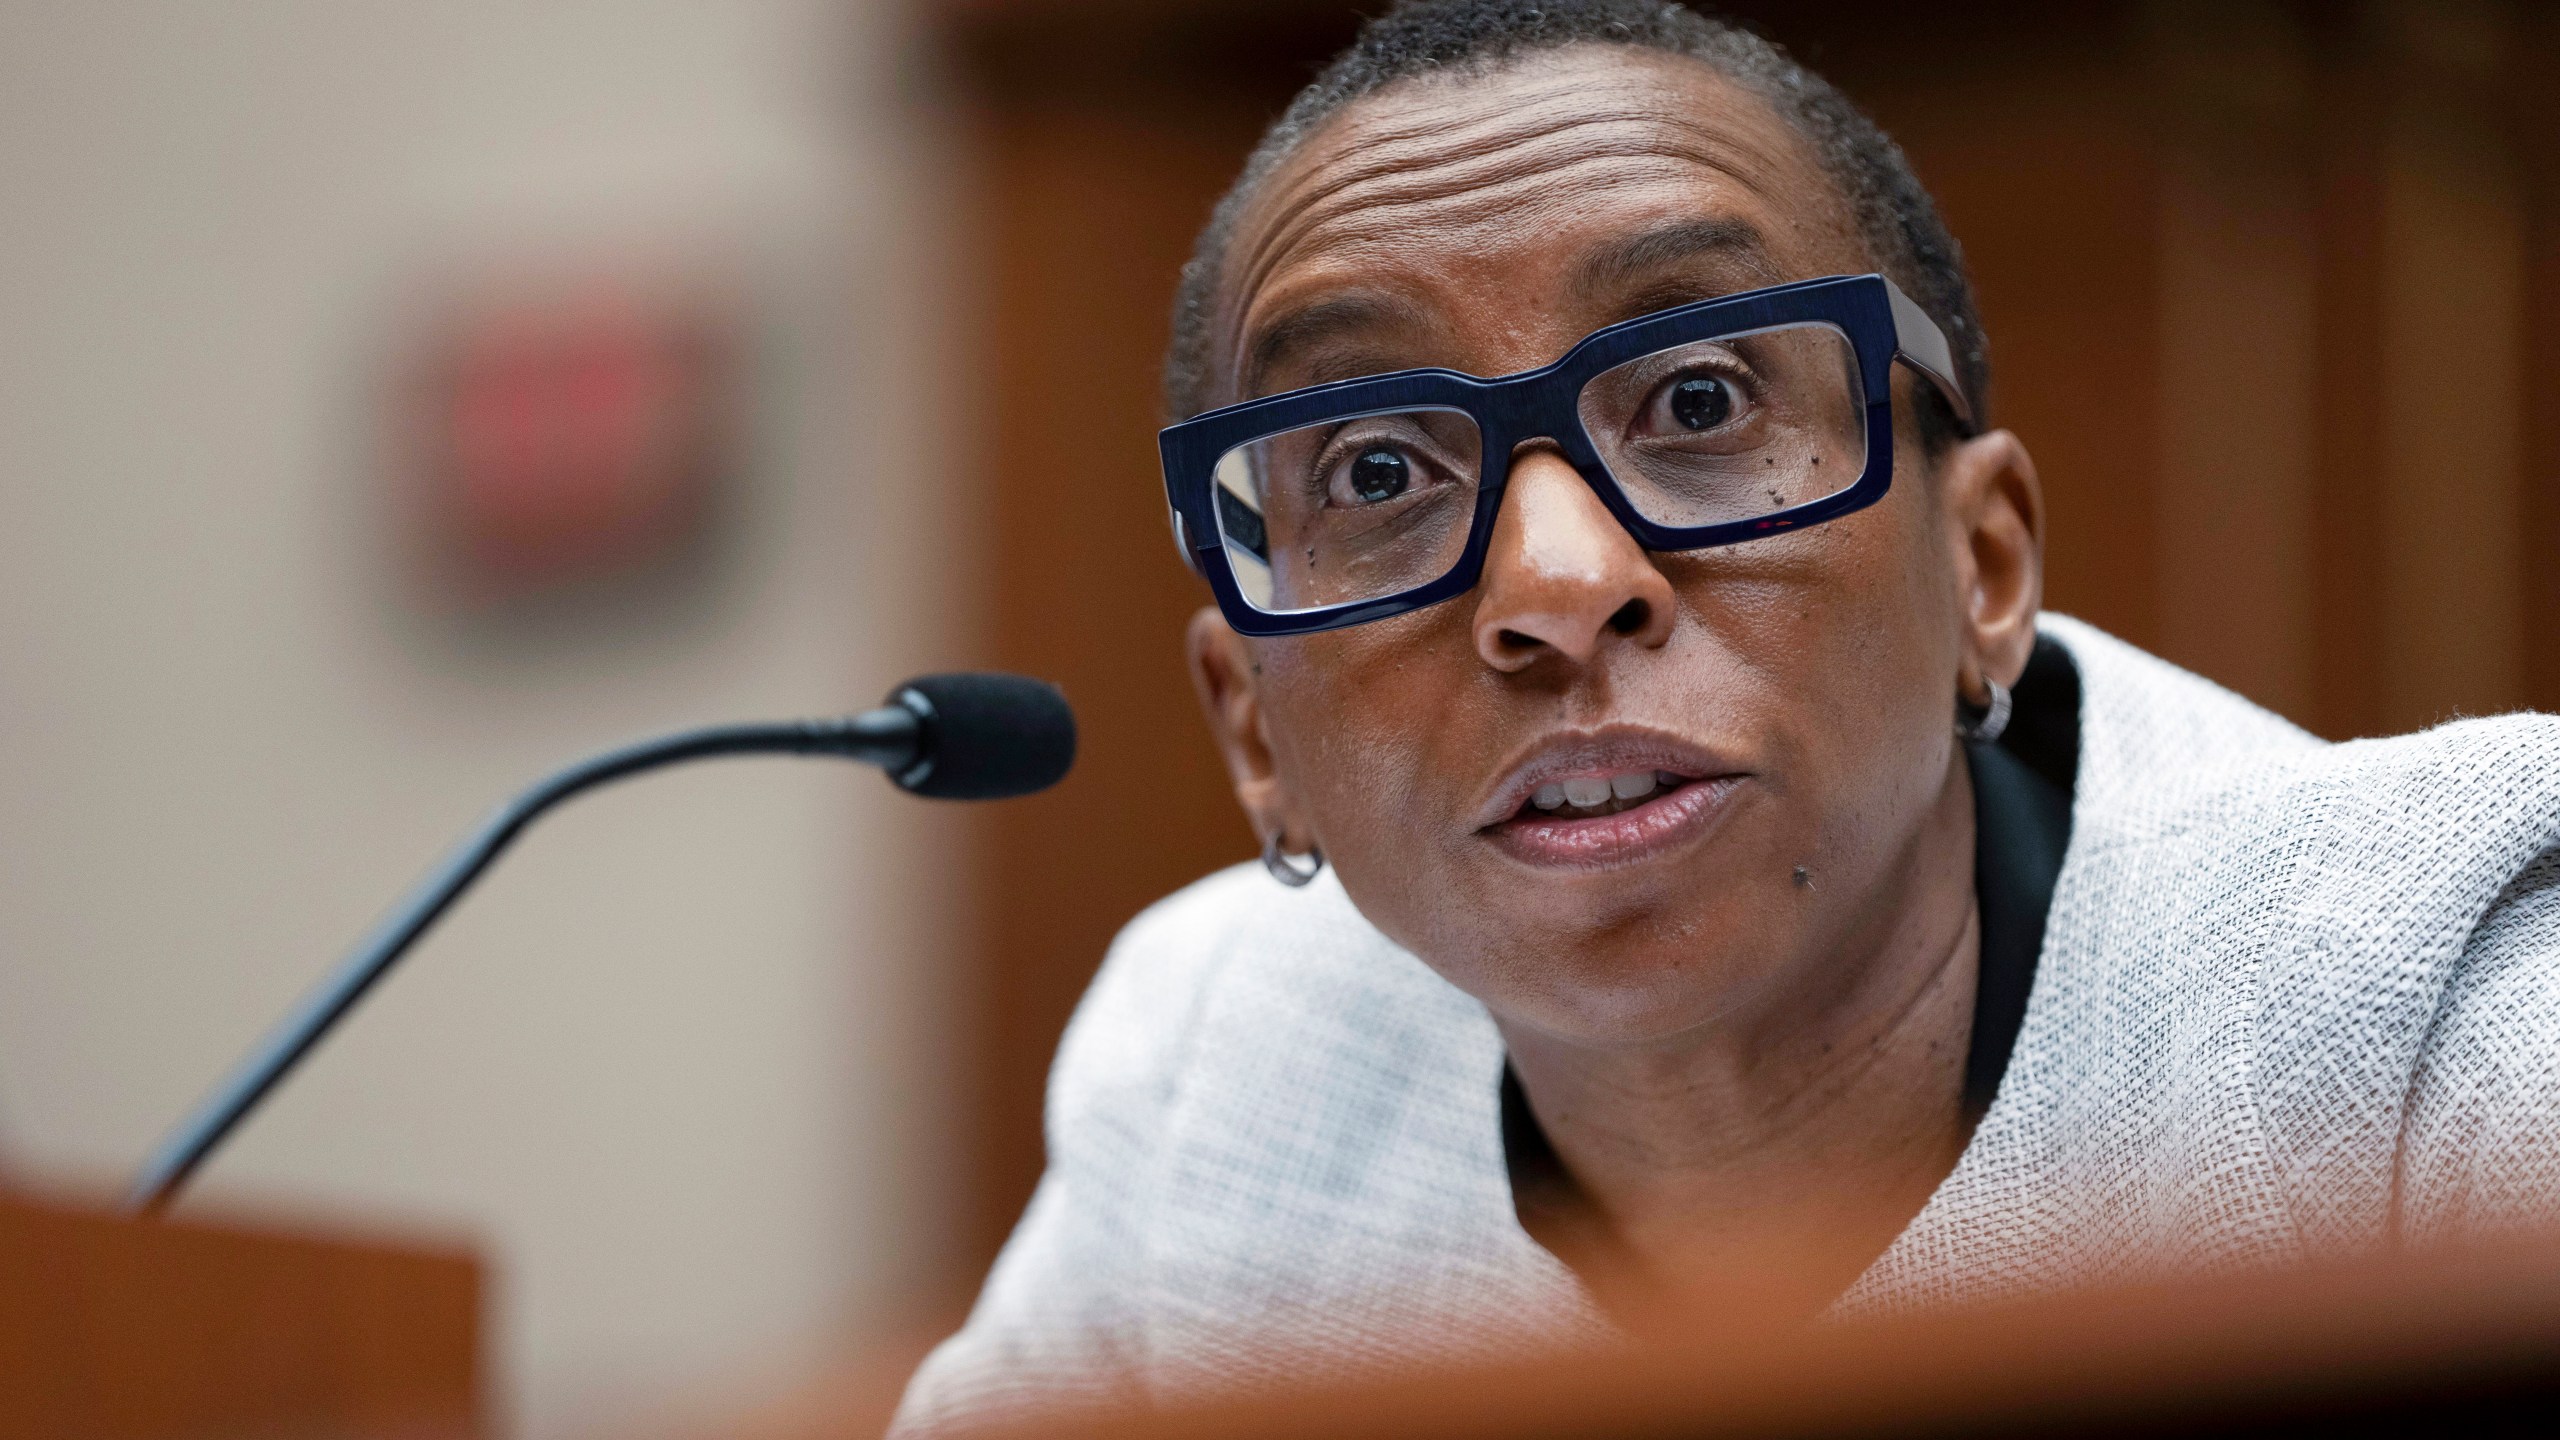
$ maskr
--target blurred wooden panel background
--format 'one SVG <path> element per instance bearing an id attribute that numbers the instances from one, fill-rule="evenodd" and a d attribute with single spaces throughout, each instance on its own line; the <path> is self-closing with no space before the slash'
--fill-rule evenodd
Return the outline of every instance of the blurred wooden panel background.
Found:
<path id="1" fill-rule="evenodd" d="M 2050 602 L 2214 677 L 2328 735 L 2372 734 L 2521 705 L 2560 705 L 2560 260 L 2560 16 L 2514 0 L 2389 0 L 2365 5 L 2189 0 L 1947 6 L 1767 0 L 1731 7 L 1833 78 L 1901 139 L 1968 250 L 1993 347 L 1995 419 L 2023 435 L 2040 462 L 2052 509 Z M 951 382 L 972 394 L 987 525 L 988 659 L 1061 679 L 1083 715 L 1087 747 L 1075 777 L 1051 795 L 983 815 L 973 884 L 983 921 L 967 1034 L 974 1088 L 972 1261 L 991 1255 L 1038 1177 L 1040 1085 L 1060 1028 L 1113 932 L 1145 904 L 1252 849 L 1202 732 L 1178 654 L 1184 617 L 1206 598 L 1171 553 L 1155 467 L 1156 379 L 1175 269 L 1260 127 L 1356 27 L 1354 9 L 1310 0 L 944 0 L 935 23 L 969 100 L 970 360 Z"/>

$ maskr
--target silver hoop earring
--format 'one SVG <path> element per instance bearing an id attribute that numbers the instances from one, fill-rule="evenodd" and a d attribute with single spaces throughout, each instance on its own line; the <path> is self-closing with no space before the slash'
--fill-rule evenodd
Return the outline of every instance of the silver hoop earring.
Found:
<path id="1" fill-rule="evenodd" d="M 1310 847 L 1303 868 L 1289 857 L 1282 847 L 1282 837 L 1276 832 L 1265 841 L 1261 856 L 1262 863 L 1273 878 L 1283 885 L 1292 888 L 1303 888 L 1314 880 L 1325 866 L 1325 860 L 1320 849 Z"/>
<path id="2" fill-rule="evenodd" d="M 1955 732 L 1960 738 L 1973 743 L 1989 744 L 1997 741 L 2007 728 L 2013 712 L 2013 697 L 2010 689 L 1985 675 L 1984 684 L 1988 693 L 1988 703 L 1978 710 L 1959 697 Z"/>

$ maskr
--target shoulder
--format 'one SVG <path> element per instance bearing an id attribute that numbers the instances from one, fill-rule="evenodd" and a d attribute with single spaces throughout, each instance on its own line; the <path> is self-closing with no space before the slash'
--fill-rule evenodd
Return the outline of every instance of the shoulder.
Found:
<path id="1" fill-rule="evenodd" d="M 2266 1217 L 2262 1231 L 2315 1245 L 2378 1237 L 2394 1212 L 2414 1095 L 2474 1072 L 2486 1047 L 2547 1054 L 2560 1036 L 2560 1006 L 2522 993 L 2554 985 L 2548 854 L 2560 847 L 2560 718 L 2526 714 L 2463 720 L 2413 735 L 2329 745 L 2230 693 L 2067 620 L 2053 626 L 2082 671 L 2085 695 L 2073 834 L 2056 895 L 2027 1035 L 2045 1039 L 2046 1108 L 2092 1136 L 2145 1132 L 2152 1177 L 2214 1175 Z M 2431 1134 L 2487 1124 L 2521 1135 L 2516 1121 L 2445 1111 Z M 2475 1025 L 2496 1032 L 2475 1043 L 2456 1036 Z"/>
<path id="2" fill-rule="evenodd" d="M 2516 1227 L 2546 1226 L 2560 1217 L 2560 850 L 2538 856 L 2507 884 L 2471 936 L 2433 1024 L 2411 1091 L 2404 1180 L 2406 1222 L 2413 1238 L 2443 1239 Z"/>
<path id="3" fill-rule="evenodd" d="M 1234 939 L 1257 922 L 1261 888 L 1277 888 L 1239 865 L 1215 873 L 1150 906 L 1120 930 L 1076 1010 L 1060 1047 L 1061 1069 L 1071 1057 L 1084 1069 L 1106 1073 L 1166 1047 L 1234 951 Z"/>
<path id="4" fill-rule="evenodd" d="M 1266 891 L 1280 888 L 1256 871 L 1239 865 L 1213 874 L 1150 906 L 1119 932 L 1070 1020 L 1052 1063 L 1045 1122 L 1053 1167 L 1099 1149 L 1111 1152 L 1102 1163 L 1117 1165 L 1154 1138 L 1146 1113 L 1168 1104 L 1176 1077 L 1194 1050 L 1199 1009 L 1236 953 L 1238 939 L 1265 923 Z"/>
<path id="5" fill-rule="evenodd" d="M 2135 976 L 2212 990 L 2255 1011 L 2262 1081 L 2273 1086 L 2298 1065 L 2313 1109 L 2334 1102 L 2338 1068 L 2353 1056 L 2378 1062 L 2370 1081 L 2395 1109 L 2418 1045 L 2475 939 L 2534 865 L 2560 845 L 2560 716 L 2525 713 L 2459 720 L 2409 735 L 2328 744 L 2208 683 L 2079 626 L 2068 639 L 2085 677 L 2083 744 L 2070 853 L 2057 910 L 2063 939 L 2108 952 Z"/>
<path id="6" fill-rule="evenodd" d="M 1222 1131 L 1278 1104 L 1273 1086 L 1304 1101 L 1315 1091 L 1357 1079 L 1374 1086 L 1426 1068 L 1446 1050 L 1485 1026 L 1480 1009 L 1365 920 L 1329 870 L 1301 890 L 1282 887 L 1252 863 L 1208 875 L 1141 913 L 1118 935 L 1065 1033 L 1052 1068 L 1047 1121 L 1053 1165 L 1077 1152 L 1157 1147 L 1215 1117 Z"/>
<path id="7" fill-rule="evenodd" d="M 2039 620 L 2039 631 L 2064 647 L 2082 678 L 2084 747 L 2093 742 L 2133 763 L 2217 764 L 2315 750 L 2324 745 L 2317 737 L 2238 694 L 2071 617 L 2049 613 Z"/>
<path id="8" fill-rule="evenodd" d="M 1363 918 L 1328 871 L 1302 890 L 1283 887 L 1249 862 L 1213 873 L 1141 911 L 1116 937 L 1067 1030 L 1058 1058 L 1059 1074 L 1106 1075 L 1137 1061 L 1172 1062 L 1218 1001 L 1241 981 L 1248 989 L 1323 993 L 1346 975 L 1377 974 L 1401 959 L 1414 963 Z"/>
<path id="9" fill-rule="evenodd" d="M 2420 1133 L 2418 1096 L 2477 1071 L 2473 1060 L 2497 1047 L 2545 1058 L 2560 1034 L 2560 1007 L 2525 993 L 2548 985 L 2550 861 L 2560 842 L 2560 719 L 2516 715 L 2457 722 L 2419 734 L 2336 745 L 2271 773 L 2246 809 L 2221 828 L 2211 849 L 2223 869 L 2253 877 L 2254 930 L 2229 952 L 2247 965 L 2256 1053 L 2253 1091 L 2273 1148 L 2294 1176 L 2299 1218 L 2339 1209 L 2358 1187 L 2341 1178 L 2362 1174 L 2390 1212 L 2403 1206 L 2407 1147 Z M 2512 1118 L 2489 1125 L 2522 1140 Z"/>
<path id="10" fill-rule="evenodd" d="M 1305 1114 L 1325 1108 L 1318 1086 L 1329 1072 L 1309 1060 L 1361 1012 L 1360 985 L 1394 984 L 1401 952 L 1361 918 L 1329 875 L 1300 891 L 1283 888 L 1252 864 L 1210 875 L 1143 911 L 1116 937 L 1069 1025 L 1051 1069 L 1047 1111 L 1048 1165 L 1031 1205 L 1002 1253 L 963 1331 L 940 1347 L 912 1383 L 895 1433 L 905 1436 L 1004 1417 L 1022 1402 L 1131 1400 L 1230 1347 L 1201 1346 L 1173 1320 L 1206 1304 L 1212 1314 L 1249 1309 L 1268 1277 L 1222 1283 L 1216 1262 L 1303 1239 L 1304 1186 L 1289 1183 L 1308 1168 L 1270 1163 L 1274 1133 L 1306 1135 Z"/>
<path id="11" fill-rule="evenodd" d="M 2446 1073 L 2495 1074 L 2510 1080 L 2526 1072 L 2549 1080 L 2560 1073 L 2560 983 L 2560 849 L 2550 849 L 2537 856 L 2506 884 L 2469 936 L 2429 1047 L 2429 1064 Z"/>
<path id="12" fill-rule="evenodd" d="M 2068 652 L 2080 679 L 2079 751 L 2074 784 L 2073 850 L 2161 840 L 2193 830 L 2213 817 L 2244 811 L 2270 778 L 2329 750 L 2323 741 L 2242 697 L 2079 621 L 2047 615 L 2039 628 Z"/>
<path id="13" fill-rule="evenodd" d="M 2074 806 L 2074 847 L 2170 841 L 2172 850 L 2223 843 L 2259 851 L 2276 844 L 2290 859 L 2359 869 L 2415 859 L 2417 871 L 2392 877 L 2397 882 L 2460 874 L 2473 892 L 2472 917 L 2560 831 L 2560 716 L 2525 713 L 2459 720 L 2414 734 L 2331 744 L 2215 684 L 2068 617 L 2051 616 L 2043 628 L 2068 650 L 2083 680 L 2082 739 Z M 2247 869 L 2272 879 L 2258 853 Z"/>
<path id="14" fill-rule="evenodd" d="M 1380 1276 L 1426 1254 L 1465 1270 L 1517 1271 L 1516 1253 L 1488 1260 L 1487 1233 L 1515 1233 L 1502 1161 L 1498 1108 L 1502 1041 L 1485 1009 L 1369 924 L 1330 873 L 1295 891 L 1243 868 L 1209 878 L 1139 918 L 1116 945 L 1059 1055 L 1050 1096 L 1051 1171 L 1069 1173 L 1104 1165 L 1135 1229 L 1156 1237 L 1149 1262 L 1183 1293 L 1232 1295 L 1241 1306 L 1269 1288 L 1261 1272 L 1275 1253 L 1307 1258 L 1300 1284 L 1342 1297 L 1368 1293 Z"/>

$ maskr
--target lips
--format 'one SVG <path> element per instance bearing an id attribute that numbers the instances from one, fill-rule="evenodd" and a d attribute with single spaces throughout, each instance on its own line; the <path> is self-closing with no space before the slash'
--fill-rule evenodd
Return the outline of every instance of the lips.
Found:
<path id="1" fill-rule="evenodd" d="M 1553 737 L 1512 769 L 1481 812 L 1480 834 L 1523 863 L 1588 869 L 1638 863 L 1687 844 L 1713 827 L 1744 777 L 1739 768 L 1690 743 L 1652 731 L 1618 730 Z"/>

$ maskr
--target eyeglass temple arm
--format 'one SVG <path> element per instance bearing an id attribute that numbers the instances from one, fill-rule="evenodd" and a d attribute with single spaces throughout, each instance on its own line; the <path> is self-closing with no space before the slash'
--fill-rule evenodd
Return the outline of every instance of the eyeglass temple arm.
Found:
<path id="1" fill-rule="evenodd" d="M 1897 357 L 1921 373 L 1939 389 L 1969 432 L 1977 425 L 1973 407 L 1958 378 L 1950 346 L 1941 327 L 1888 277 L 1884 278 L 1896 329 Z"/>

